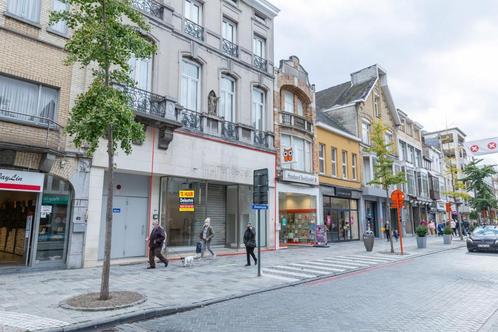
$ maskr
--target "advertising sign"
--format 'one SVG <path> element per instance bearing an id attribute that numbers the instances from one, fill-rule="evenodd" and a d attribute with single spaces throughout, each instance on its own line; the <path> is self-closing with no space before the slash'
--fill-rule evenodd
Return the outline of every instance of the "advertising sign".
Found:
<path id="1" fill-rule="evenodd" d="M 464 143 L 465 146 L 469 153 L 476 156 L 480 155 L 484 155 L 498 153 L 498 137 L 494 137 L 496 138 L 491 138 L 474 141 Z"/>
<path id="2" fill-rule="evenodd" d="M 194 205 L 195 191 L 193 190 L 180 190 L 179 193 L 179 212 L 195 212 Z"/>
<path id="3" fill-rule="evenodd" d="M 32 172 L 27 172 L 14 170 L 0 169 L 0 190 L 18 191 L 31 192 L 40 192 L 43 190 L 44 174 L 40 173 Z"/>

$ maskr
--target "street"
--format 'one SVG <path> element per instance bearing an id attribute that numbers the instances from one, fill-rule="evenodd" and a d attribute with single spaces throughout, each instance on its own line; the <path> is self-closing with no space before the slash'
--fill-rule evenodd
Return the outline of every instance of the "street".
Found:
<path id="1" fill-rule="evenodd" d="M 459 249 L 382 264 L 371 268 L 299 285 L 228 301 L 195 310 L 151 320 L 120 325 L 103 331 L 253 331 L 467 331 L 498 331 L 498 283 L 496 279 L 498 272 L 497 255 L 485 253 L 468 253 L 464 247 Z"/>

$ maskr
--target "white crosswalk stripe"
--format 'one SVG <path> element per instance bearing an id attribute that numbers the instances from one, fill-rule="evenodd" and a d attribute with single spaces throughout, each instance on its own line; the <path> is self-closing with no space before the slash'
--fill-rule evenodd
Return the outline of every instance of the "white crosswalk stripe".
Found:
<path id="1" fill-rule="evenodd" d="M 399 260 L 399 258 L 386 257 L 369 255 L 345 255 L 326 257 L 309 261 L 299 262 L 293 262 L 286 265 L 279 265 L 263 268 L 264 276 L 288 282 L 295 282 L 299 280 L 311 279 L 320 276 L 335 275 L 341 273 L 362 269 L 381 264 L 387 264 Z"/>

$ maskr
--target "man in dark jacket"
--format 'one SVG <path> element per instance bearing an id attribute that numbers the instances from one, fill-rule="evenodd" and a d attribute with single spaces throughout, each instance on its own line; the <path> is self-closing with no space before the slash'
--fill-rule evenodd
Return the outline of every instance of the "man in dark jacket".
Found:
<path id="1" fill-rule="evenodd" d="M 246 266 L 250 266 L 250 257 L 251 255 L 254 260 L 255 266 L 257 263 L 257 258 L 255 257 L 254 250 L 256 246 L 256 242 L 255 237 L 256 236 L 254 228 L 253 228 L 251 223 L 248 223 L 247 228 L 244 234 L 243 238 L 246 250 L 247 262 Z"/>
<path id="2" fill-rule="evenodd" d="M 162 254 L 162 250 L 163 244 L 166 238 L 166 234 L 164 230 L 157 221 L 153 221 L 153 228 L 149 240 L 149 262 L 150 266 L 146 269 L 155 269 L 155 257 L 159 257 L 160 261 L 164 263 L 166 268 L 168 265 L 168 261 Z"/>

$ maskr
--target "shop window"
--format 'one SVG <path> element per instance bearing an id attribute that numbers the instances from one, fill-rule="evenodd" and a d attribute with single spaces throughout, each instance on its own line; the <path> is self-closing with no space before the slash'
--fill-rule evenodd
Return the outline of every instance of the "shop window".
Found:
<path id="1" fill-rule="evenodd" d="M 316 227 L 317 223 L 316 216 L 316 197 L 308 195 L 291 193 L 279 193 L 279 218 L 281 225 L 280 240 L 284 243 L 314 243 L 316 240 Z"/>
<path id="2" fill-rule="evenodd" d="M 71 195 L 70 186 L 68 182 L 55 176 L 47 175 L 45 180 L 40 213 L 40 223 L 38 229 L 38 241 L 36 259 L 40 261 L 46 261 L 63 260 L 65 255 L 67 244 L 70 216 L 70 209 Z"/>
<path id="3" fill-rule="evenodd" d="M 328 235 L 328 241 L 331 242 L 355 240 L 359 240 L 359 226 L 357 206 L 357 202 L 358 201 L 344 198 L 324 196 L 324 201 L 328 202 L 323 206 L 324 222 Z"/>

